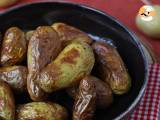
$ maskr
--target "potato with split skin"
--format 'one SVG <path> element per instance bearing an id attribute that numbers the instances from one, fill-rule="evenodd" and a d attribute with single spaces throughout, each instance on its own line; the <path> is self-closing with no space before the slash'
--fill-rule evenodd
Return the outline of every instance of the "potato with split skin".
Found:
<path id="1" fill-rule="evenodd" d="M 77 95 L 76 96 L 76 97 L 73 108 L 73 120 L 92 120 L 92 118 L 94 114 L 96 106 L 96 90 L 95 86 L 94 81 L 91 80 L 93 79 L 88 79 L 86 76 L 85 78 L 81 80 L 79 87 L 79 90 Z"/>
<path id="2" fill-rule="evenodd" d="M 101 80 L 93 76 L 89 75 L 90 76 L 86 76 L 84 79 L 90 80 L 94 83 L 92 84 L 95 84 L 95 89 L 97 97 L 96 102 L 97 107 L 101 109 L 101 108 L 105 108 L 111 105 L 113 101 L 113 96 L 112 91 L 109 85 Z M 73 87 L 68 89 L 67 91 L 70 96 L 74 99 L 76 98 L 76 94 L 77 95 L 79 90 L 77 86 L 75 86 Z"/>
<path id="3" fill-rule="evenodd" d="M 16 120 L 66 120 L 68 119 L 68 115 L 67 110 L 63 107 L 59 105 L 54 103 L 38 102 L 33 102 L 29 103 L 21 105 L 18 106 L 16 112 Z"/>
<path id="4" fill-rule="evenodd" d="M 48 26 L 39 26 L 34 32 L 29 42 L 28 48 L 28 52 L 27 54 L 28 58 L 27 58 L 29 74 L 27 80 L 27 85 L 28 91 L 32 100 L 36 101 L 40 101 L 45 99 L 46 94 L 39 86 L 35 81 L 37 79 L 39 79 L 39 74 L 42 69 L 54 59 L 55 59 L 61 50 L 61 41 L 58 39 L 60 39 L 57 33 L 52 27 Z"/>
<path id="5" fill-rule="evenodd" d="M 1 120 L 15 120 L 15 106 L 13 94 L 8 84 L 2 81 L 0 81 L 0 116 Z"/>
<path id="6" fill-rule="evenodd" d="M 1 56 L 0 61 L 2 66 L 11 66 L 17 64 L 18 64 L 23 61 L 26 57 L 27 46 L 25 38 L 24 32 L 17 27 L 13 27 L 9 28 L 6 32 L 4 36 L 3 43 L 2 42 Z"/>
<path id="7" fill-rule="evenodd" d="M 13 66 L 9 67 L 4 67 L 0 68 L 0 81 L 4 81 L 9 84 L 12 89 L 13 89 L 15 94 L 17 94 L 22 93 L 26 91 L 27 77 L 28 72 L 27 67 L 23 66 Z"/>
<path id="8" fill-rule="evenodd" d="M 93 43 L 92 42 L 92 40 L 88 35 L 77 28 L 74 27 L 63 23 L 54 23 L 52 26 L 58 33 L 62 41 L 63 46 L 65 46 L 70 43 L 70 41 L 74 40 L 77 41 L 83 41 L 89 44 Z"/>
<path id="9" fill-rule="evenodd" d="M 93 50 L 95 54 L 96 62 L 94 69 L 97 76 L 108 83 L 115 94 L 120 95 L 121 95 L 128 92 L 131 86 L 131 79 L 125 66 L 119 54 L 115 48 L 108 44 L 103 42 L 95 42 L 92 46 Z"/>
<path id="10" fill-rule="evenodd" d="M 77 41 L 71 43 L 65 47 L 55 60 L 41 71 L 39 80 L 37 80 L 37 84 L 46 92 L 50 93 L 54 91 L 70 87 L 75 85 L 79 83 L 82 78 L 90 73 L 93 67 L 95 61 L 94 56 L 92 49 L 87 43 L 83 42 L 77 42 Z"/>

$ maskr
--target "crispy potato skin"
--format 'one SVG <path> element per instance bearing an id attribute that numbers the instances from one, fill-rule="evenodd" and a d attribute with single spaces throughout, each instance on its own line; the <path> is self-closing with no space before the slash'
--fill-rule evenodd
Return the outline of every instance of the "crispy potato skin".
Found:
<path id="1" fill-rule="evenodd" d="M 24 33 L 23 31 L 16 27 L 12 27 L 8 29 L 5 34 L 4 37 L 2 45 L 1 53 L 1 57 L 0 61 L 2 66 L 9 66 L 13 65 L 18 64 L 26 57 L 27 46 Z"/>
<path id="2" fill-rule="evenodd" d="M 0 81 L 4 81 L 9 84 L 14 91 L 15 94 L 18 94 L 26 91 L 27 77 L 28 72 L 27 67 L 21 66 L 13 66 L 9 67 L 4 67 L 0 68 Z"/>
<path id="3" fill-rule="evenodd" d="M 38 102 L 30 102 L 32 103 L 22 104 L 24 105 L 19 105 L 16 111 L 16 120 L 67 120 L 68 116 L 68 114 L 65 108 L 57 104 L 52 103 Z"/>
<path id="4" fill-rule="evenodd" d="M 67 88 L 79 83 L 79 82 L 82 78 L 90 73 L 93 67 L 95 61 L 93 52 L 91 48 L 87 43 L 81 42 L 72 42 L 71 44 L 67 45 L 64 49 L 58 56 L 54 61 L 45 68 L 44 68 L 40 74 L 40 78 L 37 82 L 43 90 L 50 93 L 51 92 L 62 89 Z"/>
<path id="5" fill-rule="evenodd" d="M 93 82 L 94 85 L 95 83 L 95 88 L 97 97 L 96 102 L 97 107 L 101 109 L 101 108 L 105 108 L 111 105 L 113 101 L 113 96 L 112 91 L 109 85 L 101 80 L 93 76 L 90 75 L 84 78 Z M 75 86 L 73 87 L 68 89 L 67 91 L 70 96 L 75 99 L 76 95 L 77 95 L 79 90 L 77 86 Z"/>
<path id="6" fill-rule="evenodd" d="M 89 44 L 93 43 L 92 42 L 92 39 L 85 33 L 78 29 L 72 26 L 62 23 L 54 23 L 52 26 L 58 33 L 62 41 L 63 46 L 65 46 L 71 42 L 69 41 L 74 41 L 72 40 L 79 41 L 83 41 Z"/>
<path id="7" fill-rule="evenodd" d="M 95 68 L 94 68 L 97 74 L 101 79 L 106 81 L 110 86 L 114 93 L 120 95 L 125 93 L 128 92 L 131 86 L 131 80 L 127 70 L 119 54 L 115 48 L 106 43 L 100 42 L 95 42 L 92 46 L 93 50 L 95 54 L 96 61 Z"/>
<path id="8" fill-rule="evenodd" d="M 76 96 L 76 97 L 73 108 L 73 120 L 92 120 L 93 115 L 94 115 L 96 104 L 96 91 L 94 82 L 86 77 L 87 78 L 82 79 L 79 86 L 79 90 L 77 95 Z"/>
<path id="9" fill-rule="evenodd" d="M 27 85 L 28 91 L 32 100 L 36 101 L 40 101 L 45 99 L 46 94 L 39 86 L 35 81 L 37 79 L 39 79 L 39 75 L 40 71 L 56 57 L 61 50 L 61 42 L 57 33 L 52 27 L 48 26 L 39 26 L 34 32 L 29 42 L 28 51 L 28 57 L 27 62 L 28 60 L 28 66 L 29 74 L 27 80 Z"/>
<path id="10" fill-rule="evenodd" d="M 7 83 L 6 83 L 2 81 L 0 81 L 0 118 L 2 118 L 2 120 L 14 120 L 15 118 L 15 106 L 13 94 L 11 91 L 11 90 Z"/>

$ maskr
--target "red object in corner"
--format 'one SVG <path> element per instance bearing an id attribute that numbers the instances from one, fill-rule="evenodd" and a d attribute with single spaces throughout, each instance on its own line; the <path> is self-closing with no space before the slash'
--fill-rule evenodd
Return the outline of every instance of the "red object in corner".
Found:
<path id="1" fill-rule="evenodd" d="M 121 22 L 133 31 L 141 38 L 143 38 L 153 46 L 153 49 L 158 58 L 159 63 L 160 61 L 160 39 L 156 39 L 150 38 L 146 36 L 138 30 L 135 24 L 135 18 L 140 8 L 140 7 L 144 5 L 141 1 L 142 0 L 62 0 L 65 1 L 79 3 L 85 4 L 86 5 L 91 6 L 98 9 L 103 11 L 118 19 Z M 35 2 L 42 1 L 63 1 L 61 0 L 20 0 L 18 3 L 18 4 L 25 3 Z M 160 1 L 158 0 L 152 0 L 152 3 L 155 4 L 160 4 Z M 3 11 L 7 9 L 8 8 L 0 8 L 0 11 Z"/>

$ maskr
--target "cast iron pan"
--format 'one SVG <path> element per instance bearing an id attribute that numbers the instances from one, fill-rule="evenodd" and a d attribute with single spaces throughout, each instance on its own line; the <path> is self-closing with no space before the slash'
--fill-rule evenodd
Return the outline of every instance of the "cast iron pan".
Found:
<path id="1" fill-rule="evenodd" d="M 17 26 L 25 30 L 35 29 L 38 25 L 50 25 L 55 22 L 64 22 L 68 24 L 72 25 L 86 32 L 92 36 L 96 40 L 104 40 L 116 46 L 119 52 L 127 67 L 132 79 L 132 87 L 130 91 L 126 94 L 122 96 L 114 96 L 114 102 L 112 106 L 106 109 L 102 110 L 97 110 L 95 113 L 94 120 L 101 120 L 122 119 L 127 118 L 134 109 L 142 97 L 144 93 L 146 87 L 148 71 L 148 63 L 140 44 L 139 40 L 135 37 L 136 36 L 120 23 L 116 20 L 110 16 L 102 12 L 92 8 L 72 3 L 56 2 L 44 2 L 42 3 L 35 3 L 24 5 L 19 6 L 12 8 L 8 11 L 0 15 L 0 30 L 2 33 L 8 28 L 12 26 Z M 65 96 L 66 97 L 60 96 L 60 103 L 67 107 L 71 114 L 72 100 Z M 22 97 L 19 101 L 21 103 L 25 103 Z"/>

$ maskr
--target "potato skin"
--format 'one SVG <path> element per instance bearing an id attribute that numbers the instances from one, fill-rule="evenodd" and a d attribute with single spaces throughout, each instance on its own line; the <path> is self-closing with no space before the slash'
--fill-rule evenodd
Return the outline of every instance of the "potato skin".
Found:
<path id="1" fill-rule="evenodd" d="M 13 89 L 15 94 L 18 94 L 24 92 L 26 89 L 27 80 L 27 76 L 28 72 L 27 67 L 23 66 L 12 66 L 10 67 L 4 67 L 0 68 L 0 81 L 4 81 L 9 84 L 12 89 Z"/>
<path id="2" fill-rule="evenodd" d="M 91 80 L 92 78 L 93 83 L 94 81 L 97 96 L 96 103 L 99 109 L 100 108 L 105 108 L 111 105 L 113 101 L 113 96 L 112 91 L 109 85 L 101 80 L 93 76 L 89 76 L 85 79 L 87 79 Z"/>
<path id="3" fill-rule="evenodd" d="M 29 42 L 31 38 L 34 33 L 34 30 L 31 30 L 27 32 L 26 31 L 25 35 L 27 42 Z"/>
<path id="4" fill-rule="evenodd" d="M 2 81 L 0 81 L 0 104 L 1 102 L 0 107 L 0 118 L 2 118 L 2 120 L 14 120 L 15 118 L 15 106 L 13 94 L 10 88 L 7 83 L 6 83 Z"/>
<path id="5" fill-rule="evenodd" d="M 46 98 L 46 94 L 39 86 L 35 81 L 37 80 L 35 79 L 39 79 L 39 74 L 42 69 L 56 57 L 61 50 L 61 42 L 57 33 L 52 27 L 48 26 L 39 26 L 34 32 L 29 42 L 28 49 L 28 57 L 27 62 L 28 60 L 28 66 L 29 74 L 27 80 L 27 88 L 31 98 L 34 101 L 41 101 L 45 99 Z"/>
<path id="6" fill-rule="evenodd" d="M 93 67 L 95 61 L 93 52 L 91 48 L 87 43 L 81 42 L 72 42 L 71 44 L 67 45 L 64 49 L 58 56 L 54 61 L 45 68 L 44 68 L 40 74 L 40 78 L 37 82 L 43 90 L 50 93 L 51 92 L 62 89 L 67 88 L 79 83 L 82 78 L 90 73 Z"/>
<path id="7" fill-rule="evenodd" d="M 83 41 L 89 44 L 93 43 L 92 42 L 92 39 L 85 33 L 78 29 L 72 26 L 62 23 L 54 23 L 52 26 L 58 33 L 61 39 L 63 46 L 65 46 L 71 42 L 72 40 L 79 41 Z"/>
<path id="8" fill-rule="evenodd" d="M 101 109 L 104 108 L 105 108 L 111 105 L 113 101 L 113 96 L 112 91 L 109 85 L 103 81 L 93 76 L 89 75 L 84 78 L 91 81 L 92 81 L 95 86 L 96 95 L 97 95 L 96 103 L 97 107 Z M 75 86 L 73 87 L 68 89 L 67 91 L 70 96 L 74 99 L 75 99 L 76 95 L 77 95 L 79 90 L 77 86 Z"/>
<path id="9" fill-rule="evenodd" d="M 96 104 L 96 91 L 94 81 L 93 83 L 92 79 L 85 78 L 83 79 L 82 79 L 79 86 L 79 90 L 74 103 L 73 110 L 73 120 L 92 120 L 93 115 L 94 115 Z"/>
<path id="10" fill-rule="evenodd" d="M 5 34 L 4 37 L 2 45 L 1 53 L 1 57 L 0 61 L 2 66 L 11 66 L 17 64 L 19 64 L 26 56 L 27 46 L 24 33 L 23 31 L 16 27 L 12 27 L 8 29 Z"/>
<path id="11" fill-rule="evenodd" d="M 18 106 L 18 107 L 16 111 L 16 120 L 67 120 L 68 116 L 68 114 L 65 108 L 57 104 L 52 103 L 38 102 L 32 102 L 30 103 L 25 104 Z"/>
<path id="12" fill-rule="evenodd" d="M 131 80 L 127 70 L 119 54 L 115 48 L 108 44 L 103 42 L 95 42 L 92 46 L 93 50 L 95 54 L 96 61 L 95 68 L 94 68 L 96 72 L 97 76 L 103 80 L 105 80 L 110 86 L 114 93 L 120 95 L 125 93 L 128 92 L 131 86 Z"/>

